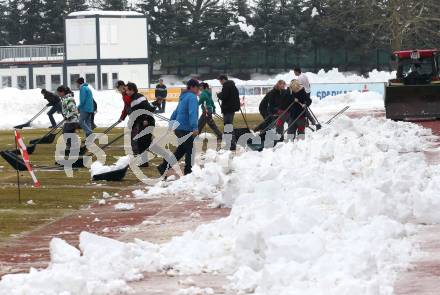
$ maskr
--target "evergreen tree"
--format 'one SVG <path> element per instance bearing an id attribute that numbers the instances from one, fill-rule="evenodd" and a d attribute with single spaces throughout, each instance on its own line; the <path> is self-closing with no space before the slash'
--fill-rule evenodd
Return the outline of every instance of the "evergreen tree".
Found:
<path id="1" fill-rule="evenodd" d="M 21 0 L 8 0 L 8 6 L 7 13 L 5 21 L 5 29 L 7 37 L 7 45 L 17 45 L 22 42 L 23 39 L 21 21 L 22 23 L 22 14 L 19 8 L 21 4 Z"/>
<path id="2" fill-rule="evenodd" d="M 7 39 L 8 37 L 6 29 L 7 11 L 6 1 L 5 0 L 1 0 L 0 3 L 0 46 L 3 46 L 8 44 Z"/>
<path id="3" fill-rule="evenodd" d="M 258 0 L 254 9 L 254 13 L 253 24 L 256 29 L 254 36 L 254 40 L 257 47 L 260 43 L 263 49 L 264 63 L 265 72 L 269 73 L 270 63 L 270 52 L 274 47 L 276 38 L 280 33 L 278 23 L 279 25 L 277 12 L 278 8 L 277 1 L 275 0 Z"/>
<path id="4" fill-rule="evenodd" d="M 44 4 L 42 0 L 23 0 L 23 16 L 24 14 L 22 28 L 23 40 L 25 44 L 37 44 L 42 42 L 43 38 L 43 31 L 44 15 L 43 6 Z"/>
<path id="5" fill-rule="evenodd" d="M 244 66 L 244 61 L 246 61 L 246 57 L 254 55 L 256 56 L 256 52 L 252 46 L 252 36 L 245 32 L 241 29 L 239 23 L 244 23 L 248 24 L 252 23 L 251 11 L 247 0 L 233 0 L 228 4 L 229 16 L 224 20 L 226 21 L 225 28 L 230 33 L 228 33 L 231 44 L 231 62 L 233 65 L 238 67 L 239 73 Z"/>
<path id="6" fill-rule="evenodd" d="M 44 16 L 43 29 L 44 33 L 42 37 L 44 43 L 62 43 L 64 38 L 64 18 L 67 14 L 68 8 L 67 4 L 65 0 L 53 0 L 51 1 L 46 1 L 43 6 Z"/>
<path id="7" fill-rule="evenodd" d="M 95 5 L 96 5 L 95 8 L 111 11 L 123 11 L 127 9 L 128 5 L 128 1 L 126 0 L 102 0 L 100 1 L 94 1 Z"/>
<path id="8" fill-rule="evenodd" d="M 89 8 L 86 2 L 86 0 L 66 0 L 67 8 L 68 13 L 80 11 L 85 11 Z"/>

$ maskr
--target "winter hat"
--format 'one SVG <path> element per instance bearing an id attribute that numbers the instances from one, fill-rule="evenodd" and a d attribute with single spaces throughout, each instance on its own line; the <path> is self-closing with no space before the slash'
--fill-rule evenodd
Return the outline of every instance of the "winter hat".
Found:
<path id="1" fill-rule="evenodd" d="M 194 79 L 190 79 L 187 83 L 187 89 L 190 89 L 192 87 L 200 87 L 200 84 L 198 80 Z"/>

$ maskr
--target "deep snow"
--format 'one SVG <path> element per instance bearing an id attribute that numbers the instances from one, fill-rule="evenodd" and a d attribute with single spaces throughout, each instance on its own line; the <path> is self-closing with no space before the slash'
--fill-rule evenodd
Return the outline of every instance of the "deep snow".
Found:
<path id="1" fill-rule="evenodd" d="M 5 275 L 0 282 L 0 289 L 6 294 L 113 294 L 130 290 L 126 282 L 142 278 L 142 272 L 168 270 L 176 274 L 195 274 L 203 272 L 219 272 L 229 275 L 229 287 L 239 292 L 253 292 L 260 295 L 331 295 L 360 294 L 367 295 L 392 294 L 393 285 L 397 272 L 405 268 L 414 249 L 411 238 L 418 222 L 435 223 L 440 221 L 439 213 L 440 166 L 429 165 L 420 150 L 429 149 L 434 139 L 430 131 L 417 125 L 369 117 L 354 119 L 343 117 L 318 132 L 309 134 L 304 141 L 285 144 L 260 152 L 245 152 L 232 158 L 230 152 L 217 153 L 211 150 L 206 154 L 204 168 L 195 167 L 193 173 L 165 186 L 161 183 L 146 193 L 146 197 L 161 194 L 186 192 L 198 197 L 211 198 L 215 206 L 228 206 L 232 208 L 230 216 L 200 227 L 162 245 L 136 240 L 131 243 L 124 243 L 85 232 L 81 233 L 79 250 L 56 238 L 50 242 L 51 264 L 46 270 L 30 270 L 27 274 Z"/>

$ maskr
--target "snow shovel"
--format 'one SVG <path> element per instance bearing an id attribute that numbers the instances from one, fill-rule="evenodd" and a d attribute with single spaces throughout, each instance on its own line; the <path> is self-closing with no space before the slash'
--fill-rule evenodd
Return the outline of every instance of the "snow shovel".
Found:
<path id="1" fill-rule="evenodd" d="M 91 178 L 95 181 L 101 180 L 108 181 L 122 181 L 122 180 L 125 176 L 129 167 L 129 165 L 128 165 L 125 167 L 120 169 L 107 172 L 95 175 Z"/>
<path id="2" fill-rule="evenodd" d="M 39 140 L 49 137 L 51 137 L 49 139 L 53 137 L 52 143 L 55 138 L 62 130 L 63 129 L 58 130 L 55 134 L 51 133 L 58 128 L 64 121 L 64 120 L 57 124 L 57 126 L 56 126 L 50 130 L 47 134 L 37 140 L 31 140 L 29 146 L 26 146 L 26 151 L 27 149 L 28 154 L 33 154 L 36 148 L 37 144 L 41 143 Z M 12 151 L 11 152 L 18 155 L 21 152 L 17 149 Z"/>
<path id="3" fill-rule="evenodd" d="M 261 123 L 253 130 L 257 132 L 259 127 L 260 129 L 263 124 L 267 125 L 266 124 L 268 123 L 268 119 L 272 119 L 273 121 L 269 124 L 262 130 L 260 132 L 259 136 L 261 140 L 261 144 L 253 144 L 251 139 L 248 140 L 247 145 L 250 149 L 260 151 L 262 150 L 261 146 L 263 145 L 264 148 L 265 133 L 269 130 L 274 128 L 278 120 L 284 116 L 292 107 L 295 103 L 296 102 L 292 102 L 288 107 L 286 110 L 285 110 L 280 114 L 275 116 L 271 116 L 267 119 Z"/>
<path id="4" fill-rule="evenodd" d="M 43 136 L 43 137 L 31 140 L 30 141 L 29 143 L 33 145 L 40 144 L 52 144 L 56 137 L 56 135 L 60 133 L 60 129 L 58 132 L 54 133 L 58 128 L 60 128 L 65 121 L 65 119 L 62 120 L 62 121 L 58 123 L 55 127 L 51 128 L 51 130 Z"/>
<path id="5" fill-rule="evenodd" d="M 347 106 L 345 107 L 332 117 L 324 124 L 329 124 L 337 117 L 347 111 L 350 107 L 351 106 Z"/>
<path id="6" fill-rule="evenodd" d="M 266 130 L 267 127 L 270 126 L 274 119 L 278 117 L 278 116 L 273 115 L 269 115 L 266 119 L 254 128 L 254 132 L 256 132 Z"/>
<path id="7" fill-rule="evenodd" d="M 152 114 L 162 120 L 169 122 L 170 120 L 170 119 L 164 116 L 157 113 L 154 113 Z"/>
<path id="8" fill-rule="evenodd" d="M 81 156 L 85 154 L 87 150 L 87 148 L 84 144 L 86 143 L 83 141 L 82 140 L 79 152 L 80 157 Z M 114 123 L 109 127 L 105 130 L 104 129 L 103 134 L 107 134 L 109 132 L 120 123 L 119 119 L 118 121 Z M 66 154 L 67 156 L 70 152 L 70 150 L 66 149 Z"/>
<path id="9" fill-rule="evenodd" d="M 25 123 L 18 125 L 14 126 L 15 129 L 21 129 L 25 127 L 30 127 L 30 124 L 45 111 L 48 107 L 47 105 L 42 109 L 28 121 Z"/>
<path id="10" fill-rule="evenodd" d="M 83 159 L 84 155 L 80 155 L 80 158 L 73 163 L 72 166 L 74 168 L 83 168 L 84 166 L 84 164 Z M 124 133 L 117 137 L 101 147 L 102 150 L 106 149 L 108 147 L 120 139 L 124 136 Z M 88 155 L 89 156 L 91 156 L 90 152 Z"/>
<path id="11" fill-rule="evenodd" d="M 252 142 L 248 142 L 248 147 L 252 150 L 261 152 L 264 148 L 264 141 L 262 140 L 260 144 L 253 144 Z M 294 121 L 290 124 L 288 126 L 284 131 L 281 137 L 283 138 L 286 133 L 288 132 L 289 128 L 295 124 L 301 117 L 301 116 L 305 114 L 307 109 L 305 107 L 300 114 L 296 117 Z M 282 115 L 284 114 L 280 114 L 280 118 Z M 275 142 L 275 146 L 276 144 L 278 142 Z M 292 104 L 293 106 L 293 103 Z"/>
<path id="12" fill-rule="evenodd" d="M 0 154 L 4 159 L 7 162 L 16 170 L 21 171 L 25 171 L 28 169 L 27 168 L 22 158 L 18 156 L 18 155 L 11 151 L 0 151 Z"/>
<path id="13" fill-rule="evenodd" d="M 316 130 L 311 129 L 314 131 L 320 130 L 322 127 L 322 126 L 317 118 L 313 112 L 310 107 L 307 107 L 306 116 L 312 123 L 312 125 L 316 126 Z"/>

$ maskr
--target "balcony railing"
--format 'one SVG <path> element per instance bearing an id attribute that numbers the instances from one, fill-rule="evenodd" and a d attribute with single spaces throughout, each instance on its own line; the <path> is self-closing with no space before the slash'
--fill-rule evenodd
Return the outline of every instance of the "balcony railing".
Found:
<path id="1" fill-rule="evenodd" d="M 4 63 L 7 62 L 18 62 L 41 61 L 58 61 L 63 60 L 64 54 L 64 44 L 45 44 L 43 45 L 33 45 L 11 46 L 0 46 L 0 62 Z"/>

